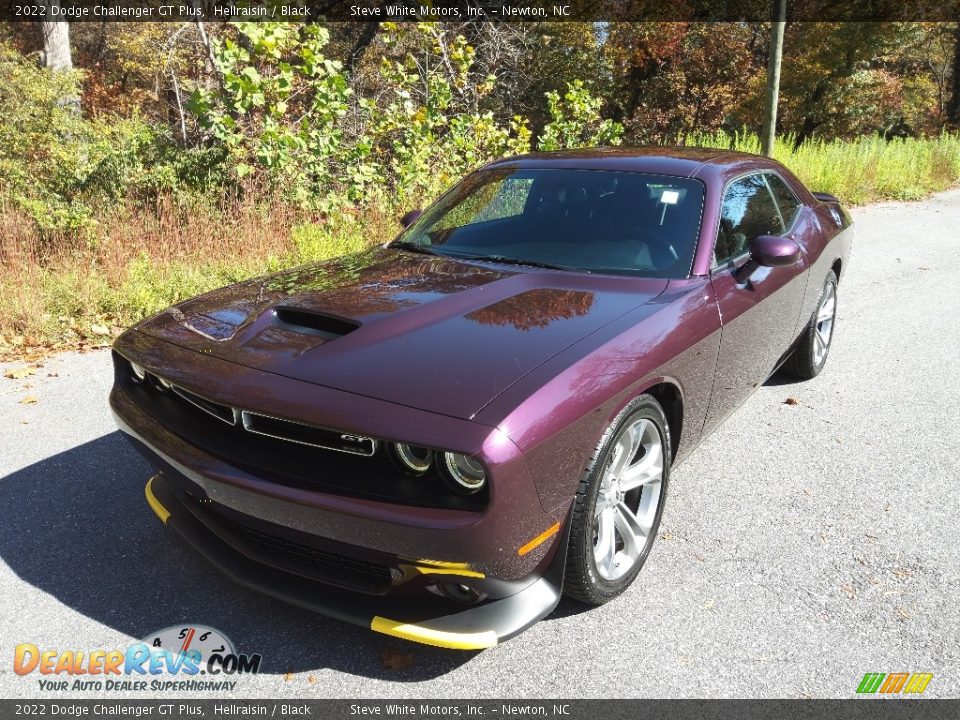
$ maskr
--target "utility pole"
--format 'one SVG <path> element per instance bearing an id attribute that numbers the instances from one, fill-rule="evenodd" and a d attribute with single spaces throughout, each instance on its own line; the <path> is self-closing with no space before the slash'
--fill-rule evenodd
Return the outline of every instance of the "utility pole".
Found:
<path id="1" fill-rule="evenodd" d="M 772 156 L 775 138 L 784 31 L 786 22 L 786 0 L 773 0 L 773 20 L 771 24 L 771 30 L 767 80 L 767 90 L 765 114 L 761 137 L 761 152 L 767 156 Z"/>

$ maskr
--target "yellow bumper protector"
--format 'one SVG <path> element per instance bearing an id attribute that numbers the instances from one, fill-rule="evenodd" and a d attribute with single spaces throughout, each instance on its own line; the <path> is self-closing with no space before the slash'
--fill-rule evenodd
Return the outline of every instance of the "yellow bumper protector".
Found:
<path id="1" fill-rule="evenodd" d="M 156 476 L 153 476 L 147 482 L 145 488 L 145 494 L 147 502 L 151 508 L 161 521 L 166 524 L 171 514 L 156 497 L 152 490 L 152 484 Z"/>
<path id="2" fill-rule="evenodd" d="M 371 620 L 371 630 L 396 637 L 433 646 L 450 649 L 473 650 L 479 650 L 495 646 L 498 642 L 496 634 L 492 631 L 487 631 L 471 633 L 460 633 L 436 630 L 412 624 L 404 623 L 377 616 Z"/>
<path id="3" fill-rule="evenodd" d="M 403 576 L 397 584 L 406 582 L 418 575 L 441 575 L 484 579 L 486 574 L 471 569 L 467 563 L 462 563 L 428 560 L 413 560 L 410 564 L 400 564 L 399 569 L 403 572 Z"/>

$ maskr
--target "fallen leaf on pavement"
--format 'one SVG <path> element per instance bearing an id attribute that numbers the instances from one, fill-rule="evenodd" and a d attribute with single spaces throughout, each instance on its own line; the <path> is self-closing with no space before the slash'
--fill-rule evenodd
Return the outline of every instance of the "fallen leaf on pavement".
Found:
<path id="1" fill-rule="evenodd" d="M 380 661 L 384 668 L 390 670 L 407 670 L 414 666 L 414 660 L 413 655 L 391 648 L 387 648 L 380 653 Z"/>
<path id="2" fill-rule="evenodd" d="M 797 398 L 793 397 L 788 397 L 784 402 L 784 404 L 794 406 L 796 406 L 800 404 L 800 402 Z"/>
<path id="3" fill-rule="evenodd" d="M 4 377 L 16 380 L 22 379 L 35 374 L 37 369 L 33 367 L 23 367 L 9 370 L 4 373 Z"/>
<path id="4" fill-rule="evenodd" d="M 34 396 L 26 396 L 19 402 L 22 404 L 34 404 L 38 402 L 38 399 Z"/>

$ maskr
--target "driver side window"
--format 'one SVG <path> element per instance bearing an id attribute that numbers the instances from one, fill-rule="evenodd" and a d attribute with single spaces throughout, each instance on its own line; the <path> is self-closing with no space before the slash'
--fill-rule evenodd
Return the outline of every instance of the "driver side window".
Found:
<path id="1" fill-rule="evenodd" d="M 715 267 L 740 256 L 748 250 L 750 242 L 759 235 L 779 235 L 784 231 L 779 212 L 768 189 L 763 174 L 758 173 L 735 180 L 727 187 L 722 204 L 720 220 L 714 254 Z"/>

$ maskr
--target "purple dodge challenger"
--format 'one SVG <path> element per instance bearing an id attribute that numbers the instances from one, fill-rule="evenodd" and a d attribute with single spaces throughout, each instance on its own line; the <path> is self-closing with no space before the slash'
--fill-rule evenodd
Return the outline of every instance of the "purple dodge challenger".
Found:
<path id="1" fill-rule="evenodd" d="M 814 378 L 824 367 L 833 337 L 838 287 L 851 247 L 850 217 L 832 196 L 810 193 L 786 168 L 766 158 L 718 150 L 639 148 L 547 153 L 497 161 L 468 176 L 424 212 L 405 215 L 403 233 L 386 247 L 225 287 L 168 309 L 121 335 L 114 347 L 115 382 L 110 401 L 120 429 L 157 469 L 144 490 L 151 509 L 210 561 L 236 580 L 276 597 L 385 634 L 443 647 L 479 650 L 513 637 L 553 611 L 562 594 L 593 605 L 615 598 L 632 583 L 649 554 L 663 510 L 671 469 L 778 368 L 802 378 Z"/>

